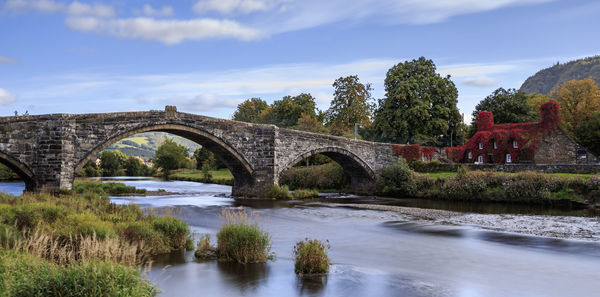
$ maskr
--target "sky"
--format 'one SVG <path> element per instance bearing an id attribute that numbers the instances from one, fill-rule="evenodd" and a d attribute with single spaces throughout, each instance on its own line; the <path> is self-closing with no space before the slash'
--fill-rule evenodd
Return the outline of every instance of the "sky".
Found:
<path id="1" fill-rule="evenodd" d="M 334 80 L 343 76 L 358 75 L 361 82 L 372 84 L 374 99 L 385 97 L 384 81 L 387 70 L 396 64 L 423 56 L 434 61 L 441 76 L 450 75 L 459 92 L 458 105 L 467 123 L 477 103 L 498 88 L 519 88 L 525 79 L 544 68 L 578 58 L 600 54 L 600 40 L 597 36 L 600 25 L 600 2 L 571 0 L 326 0 L 240 0 L 120 1 L 0 0 L 0 116 L 18 114 L 81 113 L 156 110 L 163 110 L 165 105 L 176 105 L 179 111 L 230 119 L 238 104 L 248 98 L 259 97 L 270 103 L 287 95 L 310 93 L 316 98 L 318 109 L 326 110 L 332 98 Z"/>

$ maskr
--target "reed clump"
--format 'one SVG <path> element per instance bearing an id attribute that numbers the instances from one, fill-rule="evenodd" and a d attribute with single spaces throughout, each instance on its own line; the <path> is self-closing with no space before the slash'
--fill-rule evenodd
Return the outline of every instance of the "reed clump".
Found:
<path id="1" fill-rule="evenodd" d="M 217 250 L 212 244 L 211 246 L 210 237 L 208 234 L 204 234 L 200 239 L 197 244 L 196 250 L 195 253 L 195 257 L 200 260 L 209 260 L 216 259 L 217 257 Z"/>
<path id="2" fill-rule="evenodd" d="M 329 241 L 322 242 L 316 239 L 305 238 L 304 240 L 297 242 L 293 250 L 295 261 L 295 273 L 299 275 L 312 274 L 319 274 L 328 273 L 330 263 L 327 251 L 329 248 Z"/>
<path id="3" fill-rule="evenodd" d="M 271 258 L 270 251 L 271 246 L 269 234 L 260 228 L 244 210 L 238 211 L 224 209 L 222 212 L 223 224 L 221 229 L 217 234 L 217 255 L 220 260 L 229 261 L 234 261 L 240 263 L 250 263 L 265 262 Z M 252 217 L 256 220 L 256 216 Z"/>

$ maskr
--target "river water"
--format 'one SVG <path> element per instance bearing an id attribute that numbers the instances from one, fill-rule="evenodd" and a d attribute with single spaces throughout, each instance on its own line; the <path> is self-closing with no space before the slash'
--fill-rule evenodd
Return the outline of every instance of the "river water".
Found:
<path id="1" fill-rule="evenodd" d="M 210 234 L 213 243 L 222 222 L 219 216 L 223 208 L 243 208 L 257 215 L 258 224 L 270 233 L 275 260 L 264 264 L 241 265 L 214 261 L 197 263 L 192 252 L 178 253 L 157 258 L 146 277 L 160 288 L 162 296 L 465 296 L 600 296 L 600 240 L 595 232 L 600 223 L 600 218 L 595 214 L 579 211 L 562 211 L 531 207 L 511 209 L 468 204 L 449 206 L 430 204 L 419 206 L 430 208 L 443 208 L 469 212 L 465 217 L 475 216 L 476 220 L 466 222 L 462 216 L 456 221 L 417 218 L 397 211 L 386 211 L 344 207 L 350 204 L 406 205 L 413 206 L 421 202 L 334 195 L 315 201 L 237 201 L 228 197 L 232 187 L 226 186 L 177 181 L 129 179 L 126 184 L 150 190 L 164 189 L 180 195 L 148 197 L 110 197 L 114 203 L 135 203 L 150 211 L 175 215 L 188 222 L 197 238 L 202 234 Z M 328 240 L 331 247 L 329 253 L 332 265 L 328 276 L 297 278 L 293 270 L 292 248 L 295 242 L 306 237 Z M 482 216 L 498 227 L 511 220 L 525 221 L 526 226 L 535 226 L 540 221 L 549 222 L 547 228 L 566 228 L 573 231 L 591 229 L 578 239 L 563 239 L 531 235 L 502 231 L 504 227 L 490 228 L 478 223 Z M 0 190 L 19 195 L 24 185 L 16 183 L 0 184 Z M 489 212 L 498 214 L 477 214 L 472 212 Z"/>

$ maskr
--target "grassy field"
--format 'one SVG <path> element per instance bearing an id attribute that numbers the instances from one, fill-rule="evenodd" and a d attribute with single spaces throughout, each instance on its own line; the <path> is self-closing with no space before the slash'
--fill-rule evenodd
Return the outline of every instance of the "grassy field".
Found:
<path id="1" fill-rule="evenodd" d="M 170 179 L 177 180 L 192 181 L 197 182 L 212 183 L 229 185 L 233 185 L 233 176 L 228 169 L 221 169 L 217 170 L 210 170 L 211 179 L 206 180 L 203 174 L 200 170 L 191 170 L 179 171 L 172 173 L 169 177 Z"/>

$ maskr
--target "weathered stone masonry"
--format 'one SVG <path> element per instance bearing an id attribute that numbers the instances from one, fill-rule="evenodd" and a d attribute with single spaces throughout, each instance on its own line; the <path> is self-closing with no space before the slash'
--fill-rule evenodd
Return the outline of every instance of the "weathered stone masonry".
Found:
<path id="1" fill-rule="evenodd" d="M 363 190 L 373 188 L 379 170 L 397 160 L 391 144 L 376 143 L 280 128 L 272 125 L 251 124 L 177 112 L 174 107 L 167 107 L 166 111 L 132 112 L 97 114 L 55 114 L 34 116 L 0 117 L 0 161 L 19 173 L 25 181 L 27 190 L 56 192 L 62 189 L 70 189 L 76 172 L 101 151 L 114 142 L 134 134 L 151 131 L 167 132 L 190 139 L 212 150 L 228 167 L 234 176 L 233 195 L 252 195 L 279 181 L 279 177 L 289 168 L 304 158 L 319 153 L 327 155 L 342 165 L 351 178 L 351 187 Z"/>

